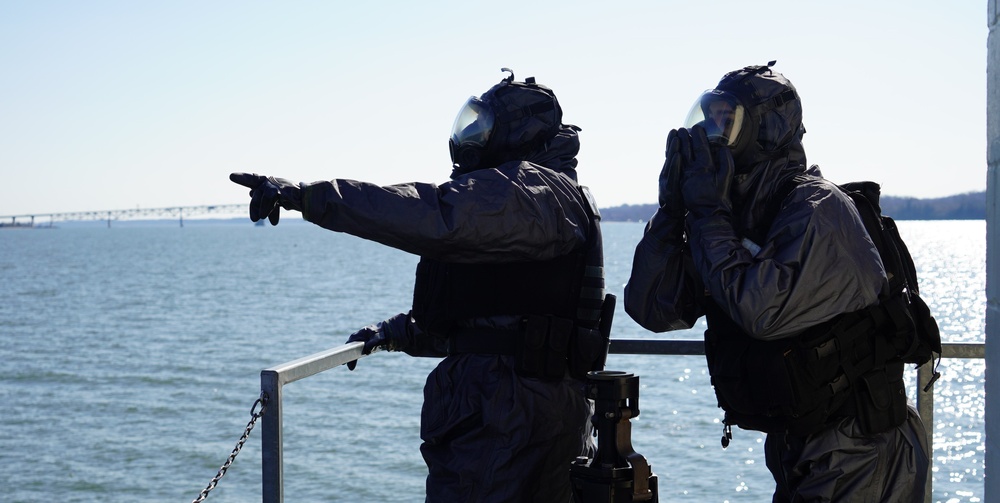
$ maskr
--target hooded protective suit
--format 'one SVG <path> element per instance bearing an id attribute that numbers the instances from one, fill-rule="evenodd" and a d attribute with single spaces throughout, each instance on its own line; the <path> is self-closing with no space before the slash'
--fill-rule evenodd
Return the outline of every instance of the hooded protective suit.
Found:
<path id="1" fill-rule="evenodd" d="M 642 326 L 656 332 L 688 328 L 709 310 L 733 323 L 742 336 L 768 342 L 798 335 L 807 329 L 837 316 L 874 305 L 888 285 L 881 261 L 850 199 L 831 183 L 822 179 L 818 167 L 807 168 L 802 139 L 801 105 L 794 87 L 781 75 L 770 70 L 768 65 L 729 72 L 711 93 L 740 103 L 744 115 L 739 138 L 706 126 L 707 135 L 729 147 L 735 173 L 718 185 L 727 188 L 728 198 L 708 210 L 691 208 L 705 182 L 727 176 L 723 169 L 706 175 L 685 170 L 679 182 L 666 164 L 661 179 L 661 206 L 651 219 L 635 252 L 632 272 L 623 297 L 627 313 Z M 773 501 L 921 501 L 927 473 L 926 435 L 912 407 L 905 421 L 887 431 L 866 434 L 852 417 L 838 417 L 819 432 L 804 436 L 769 432 L 765 448 L 767 463 L 777 483 Z M 796 174 L 807 172 L 818 177 L 795 187 L 782 202 L 769 200 Z M 715 167 L 728 153 L 715 150 Z M 778 208 L 772 219 L 770 208 Z"/>
<path id="2" fill-rule="evenodd" d="M 379 324 L 371 330 L 393 335 L 384 347 L 413 355 L 445 357 L 427 379 L 421 421 L 422 454 L 429 468 L 426 502 L 565 502 L 570 500 L 569 463 L 577 456 L 591 452 L 589 417 L 592 407 L 583 394 L 582 382 L 564 373 L 554 380 L 520 376 L 515 355 L 457 350 L 450 333 L 461 329 L 516 333 L 522 328 L 523 318 L 515 314 L 462 319 L 456 326 L 431 332 L 418 317 L 405 312 Z M 575 157 L 579 149 L 577 128 L 556 124 L 557 132 L 531 151 L 495 166 L 456 170 L 450 181 L 441 184 L 409 183 L 384 187 L 351 180 L 335 180 L 303 184 L 303 218 L 331 230 L 349 233 L 421 256 L 422 262 L 470 265 L 541 262 L 576 253 L 590 245 L 600 246 L 596 216 L 577 182 Z"/>

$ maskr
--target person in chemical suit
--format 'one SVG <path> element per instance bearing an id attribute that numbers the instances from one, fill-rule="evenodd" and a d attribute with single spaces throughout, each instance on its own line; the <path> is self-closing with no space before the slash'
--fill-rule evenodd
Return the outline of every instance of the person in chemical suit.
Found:
<path id="1" fill-rule="evenodd" d="M 426 380 L 421 421 L 421 452 L 427 466 L 426 497 L 427 502 L 570 502 L 569 464 L 578 456 L 594 452 L 589 420 L 593 405 L 584 396 L 582 377 L 603 365 L 608 343 L 598 331 L 604 294 L 602 242 L 597 207 L 576 177 L 579 127 L 562 124 L 562 111 L 553 91 L 529 78 L 521 83 L 511 74 L 480 96 L 469 98 L 456 118 L 450 144 L 453 167 L 450 180 L 439 185 L 418 182 L 384 186 L 343 179 L 299 184 L 276 178 L 240 173 L 232 174 L 233 181 L 251 188 L 250 219 L 277 222 L 279 208 L 299 210 L 305 219 L 327 229 L 368 239 L 420 256 L 416 274 L 412 310 L 364 328 L 349 337 L 348 343 L 362 341 L 364 355 L 381 349 L 443 359 Z"/>
<path id="2" fill-rule="evenodd" d="M 631 275 L 624 292 L 625 311 L 642 326 L 654 332 L 691 328 L 699 316 L 707 316 L 706 354 L 717 397 L 726 414 L 723 444 L 727 446 L 733 424 L 767 432 L 764 457 L 776 483 L 773 502 L 911 502 L 923 500 L 928 464 L 925 430 L 915 410 L 906 402 L 902 362 L 886 362 L 870 356 L 859 341 L 854 348 L 865 361 L 864 376 L 839 389 L 814 416 L 793 416 L 759 406 L 789 387 L 805 388 L 803 395 L 825 393 L 832 383 L 811 384 L 797 374 L 780 367 L 782 351 L 844 329 L 838 321 L 876 306 L 888 287 L 883 264 L 850 198 L 822 176 L 817 166 L 807 167 L 803 144 L 802 108 L 798 92 L 785 77 L 771 69 L 774 62 L 729 72 L 696 102 L 685 127 L 669 132 L 664 166 L 660 176 L 659 207 L 647 225 L 635 251 Z M 857 340 L 866 341 L 880 337 L 875 329 Z M 797 184 L 781 193 L 796 178 Z"/>

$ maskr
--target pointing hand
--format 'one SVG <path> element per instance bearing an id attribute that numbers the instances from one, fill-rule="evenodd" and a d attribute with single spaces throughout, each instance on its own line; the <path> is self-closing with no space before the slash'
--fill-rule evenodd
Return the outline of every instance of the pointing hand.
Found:
<path id="1" fill-rule="evenodd" d="M 280 217 L 280 207 L 301 211 L 302 207 L 301 191 L 298 184 L 279 178 L 270 177 L 262 175 L 245 173 L 231 173 L 230 180 L 251 189 L 250 193 L 251 201 L 249 208 L 249 214 L 251 221 L 256 222 L 267 217 L 272 225 L 277 225 Z"/>

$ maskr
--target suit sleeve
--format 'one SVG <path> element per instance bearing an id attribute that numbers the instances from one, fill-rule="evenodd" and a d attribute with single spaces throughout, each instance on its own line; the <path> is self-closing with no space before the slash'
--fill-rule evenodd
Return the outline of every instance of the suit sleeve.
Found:
<path id="1" fill-rule="evenodd" d="M 657 332 L 691 328 L 702 313 L 697 303 L 699 292 L 703 291 L 697 278 L 692 275 L 691 257 L 683 238 L 684 217 L 671 215 L 661 207 L 650 220 L 634 253 L 631 275 L 625 287 L 624 298 L 625 311 L 639 324 L 650 331 Z"/>
<path id="2" fill-rule="evenodd" d="M 341 179 L 304 184 L 304 219 L 330 230 L 347 233 L 421 256 L 452 262 L 506 262 L 526 260 L 544 260 L 567 254 L 586 242 L 589 220 L 580 193 L 574 181 L 567 176 L 526 163 L 509 163 L 496 169 L 482 170 L 439 185 L 418 182 L 386 186 Z"/>
<path id="3" fill-rule="evenodd" d="M 843 194 L 825 182 L 801 185 L 790 195 L 777 215 L 760 250 L 755 254 L 741 244 L 727 216 L 714 216 L 691 222 L 690 244 L 695 265 L 714 301 L 751 336 L 763 340 L 776 339 L 794 335 L 811 326 L 828 320 L 839 314 L 859 310 L 877 303 L 879 294 L 885 287 L 886 281 L 882 263 L 851 201 Z"/>

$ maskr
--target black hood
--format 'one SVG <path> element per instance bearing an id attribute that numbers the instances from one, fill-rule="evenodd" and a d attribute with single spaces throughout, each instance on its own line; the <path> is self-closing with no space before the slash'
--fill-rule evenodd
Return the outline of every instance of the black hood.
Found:
<path id="1" fill-rule="evenodd" d="M 802 124 L 802 110 L 801 101 L 795 87 L 781 74 L 772 70 L 773 61 L 767 65 L 750 66 L 727 73 L 720 81 L 716 89 L 727 92 L 739 98 L 747 110 L 747 127 L 750 134 L 743 145 L 733 149 L 736 174 L 731 193 L 734 206 L 734 223 L 738 228 L 746 230 L 762 224 L 761 220 L 771 194 L 787 180 L 799 173 L 806 172 L 807 162 L 802 140 L 805 130 Z"/>
<path id="2" fill-rule="evenodd" d="M 572 125 L 562 125 L 558 133 L 547 142 L 532 152 L 526 155 L 524 160 L 545 167 L 554 171 L 565 173 L 576 179 L 575 169 L 578 162 L 576 158 L 580 148 L 580 143 L 578 133 L 581 129 Z"/>
<path id="3" fill-rule="evenodd" d="M 454 169 L 452 177 L 477 170 L 495 167 L 505 162 L 516 160 L 527 160 L 528 156 L 542 148 L 562 130 L 562 111 L 553 91 L 549 88 L 539 84 L 531 76 L 523 82 L 514 81 L 514 74 L 508 69 L 502 70 L 510 72 L 509 76 L 477 98 L 471 98 L 465 107 L 476 106 L 476 117 L 482 116 L 489 125 L 484 135 L 480 123 L 474 123 L 471 130 L 475 139 L 488 138 L 484 145 L 481 141 L 464 142 L 466 130 L 456 127 L 449 142 Z M 460 111 L 460 118 L 466 110 Z M 458 126 L 465 124 L 457 121 Z"/>
<path id="4" fill-rule="evenodd" d="M 801 143 L 805 130 L 802 124 L 802 110 L 801 101 L 795 87 L 781 74 L 770 69 L 774 62 L 767 65 L 747 67 L 727 73 L 715 88 L 737 97 L 747 109 L 747 134 L 739 146 L 732 148 L 737 172 L 748 173 L 757 167 L 760 163 L 785 157 L 802 164 L 806 163 L 804 150 Z"/>

